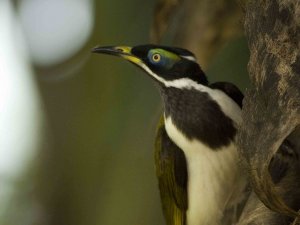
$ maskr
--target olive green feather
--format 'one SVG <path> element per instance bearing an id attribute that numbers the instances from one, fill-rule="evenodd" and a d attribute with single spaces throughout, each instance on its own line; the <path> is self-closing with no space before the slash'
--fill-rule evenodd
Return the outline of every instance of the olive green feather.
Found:
<path id="1" fill-rule="evenodd" d="M 163 118 L 161 118 L 158 128 L 155 145 L 155 156 L 156 172 L 158 179 L 159 186 L 163 210 L 167 225 L 186 225 L 186 211 L 188 207 L 187 188 L 187 171 L 186 160 L 183 151 L 177 146 L 172 141 L 168 136 L 165 129 Z"/>

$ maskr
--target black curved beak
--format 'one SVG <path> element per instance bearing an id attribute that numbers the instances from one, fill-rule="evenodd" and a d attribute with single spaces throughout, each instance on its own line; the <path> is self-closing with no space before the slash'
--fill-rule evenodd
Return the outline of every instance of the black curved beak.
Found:
<path id="1" fill-rule="evenodd" d="M 135 64 L 140 66 L 143 64 L 141 59 L 140 59 L 132 54 L 131 51 L 132 48 L 128 46 L 110 46 L 100 47 L 98 46 L 92 49 L 93 54 L 94 53 L 102 54 L 106 54 L 110 55 L 119 56 Z"/>
<path id="2" fill-rule="evenodd" d="M 105 54 L 119 56 L 127 55 L 127 56 L 131 55 L 130 50 L 131 52 L 131 47 L 123 46 L 106 46 L 102 47 L 98 46 L 92 49 L 93 54 L 94 53 Z"/>

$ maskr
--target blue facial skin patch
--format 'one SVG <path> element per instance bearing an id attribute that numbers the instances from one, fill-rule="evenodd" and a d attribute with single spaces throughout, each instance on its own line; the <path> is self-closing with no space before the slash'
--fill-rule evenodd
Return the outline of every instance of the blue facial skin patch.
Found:
<path id="1" fill-rule="evenodd" d="M 170 69 L 176 62 L 180 60 L 180 57 L 177 55 L 171 52 L 161 49 L 153 49 L 148 52 L 148 59 L 153 65 L 165 68 L 166 69 Z"/>

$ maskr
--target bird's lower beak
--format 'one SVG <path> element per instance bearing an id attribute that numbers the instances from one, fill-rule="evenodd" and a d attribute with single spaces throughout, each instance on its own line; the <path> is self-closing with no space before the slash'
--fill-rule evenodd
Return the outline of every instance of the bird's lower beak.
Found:
<path id="1" fill-rule="evenodd" d="M 131 51 L 132 48 L 127 46 L 109 46 L 107 47 L 96 47 L 92 49 L 93 54 L 94 53 L 107 54 L 117 56 L 119 56 L 137 65 L 141 65 L 142 63 L 142 61 L 137 57 L 132 54 Z"/>

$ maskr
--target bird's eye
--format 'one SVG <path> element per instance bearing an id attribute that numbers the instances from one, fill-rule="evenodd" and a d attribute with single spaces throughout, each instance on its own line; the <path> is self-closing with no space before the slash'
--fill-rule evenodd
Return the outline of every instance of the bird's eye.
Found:
<path id="1" fill-rule="evenodd" d="M 152 55 L 152 60 L 155 62 L 159 62 L 161 59 L 161 55 L 157 53 L 156 53 Z"/>

